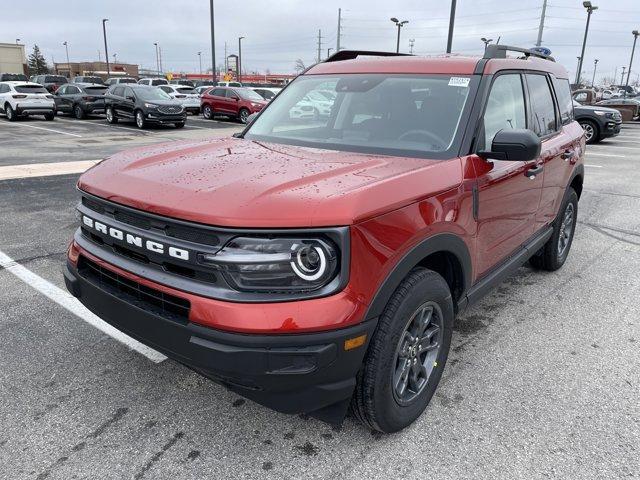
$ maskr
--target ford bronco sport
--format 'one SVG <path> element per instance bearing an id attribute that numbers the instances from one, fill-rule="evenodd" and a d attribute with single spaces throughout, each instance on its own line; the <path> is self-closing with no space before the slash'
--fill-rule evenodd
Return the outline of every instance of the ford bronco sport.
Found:
<path id="1" fill-rule="evenodd" d="M 449 57 L 424 58 L 371 52 L 341 51 L 298 76 L 235 138 L 177 142 L 121 152 L 93 167 L 80 177 L 79 227 L 69 248 L 65 277 L 68 289 L 89 309 L 120 330 L 236 392 L 283 413 L 308 413 L 329 422 L 341 422 L 350 407 L 357 418 L 375 430 L 392 433 L 412 423 L 424 410 L 434 394 L 447 360 L 454 318 L 527 260 L 535 268 L 554 271 L 563 265 L 570 250 L 583 181 L 584 132 L 574 118 L 567 72 L 550 58 L 528 50 L 490 44 L 483 58 Z M 326 118 L 292 119 L 288 112 L 313 90 L 331 93 L 332 109 Z"/>

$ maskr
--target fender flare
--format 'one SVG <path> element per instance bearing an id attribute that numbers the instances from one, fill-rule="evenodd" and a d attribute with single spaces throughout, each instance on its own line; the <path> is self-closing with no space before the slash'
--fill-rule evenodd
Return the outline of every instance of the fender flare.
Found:
<path id="1" fill-rule="evenodd" d="M 459 301 L 464 299 L 472 281 L 472 260 L 467 246 L 460 236 L 450 233 L 441 233 L 427 238 L 409 250 L 397 263 L 378 289 L 371 302 L 364 318 L 369 319 L 376 318 L 380 316 L 389 300 L 401 282 L 415 266 L 428 256 L 435 253 L 442 252 L 453 254 L 460 263 L 462 270 L 462 291 Z"/>
<path id="2" fill-rule="evenodd" d="M 569 190 L 568 189 L 571 185 L 577 176 L 581 177 L 581 178 L 584 183 L 584 164 L 580 164 L 576 166 L 576 167 L 572 173 L 572 174 L 565 188 L 565 190 Z"/>

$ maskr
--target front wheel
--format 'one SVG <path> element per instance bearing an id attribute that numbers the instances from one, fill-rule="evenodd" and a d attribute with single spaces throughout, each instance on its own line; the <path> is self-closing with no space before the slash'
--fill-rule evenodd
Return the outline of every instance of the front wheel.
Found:
<path id="1" fill-rule="evenodd" d="M 241 108 L 239 112 L 239 113 L 238 117 L 241 123 L 246 124 L 247 122 L 247 120 L 250 114 L 249 110 L 245 108 Z"/>
<path id="2" fill-rule="evenodd" d="M 587 144 L 592 144 L 597 143 L 600 139 L 599 132 L 598 128 L 595 123 L 589 120 L 581 120 L 580 124 L 583 129 L 585 133 L 585 140 Z"/>
<path id="3" fill-rule="evenodd" d="M 44 117 L 46 121 L 53 121 L 55 117 L 55 114 L 52 112 L 44 114 Z"/>
<path id="4" fill-rule="evenodd" d="M 107 107 L 106 112 L 105 111 L 107 123 L 111 124 L 115 124 L 119 121 L 118 120 L 112 107 Z"/>
<path id="5" fill-rule="evenodd" d="M 140 129 L 144 129 L 146 125 L 146 121 L 144 117 L 144 115 L 142 111 L 138 110 L 135 115 L 136 126 Z"/>
<path id="6" fill-rule="evenodd" d="M 179 129 L 184 127 L 185 126 L 185 122 L 178 122 L 174 124 L 175 126 L 175 128 Z"/>
<path id="7" fill-rule="evenodd" d="M 209 105 L 204 105 L 206 106 L 202 107 L 202 113 L 204 118 L 208 120 L 214 119 L 213 118 L 214 115 L 212 107 Z"/>
<path id="8" fill-rule="evenodd" d="M 566 194 L 558 215 L 554 223 L 552 235 L 545 245 L 528 261 L 533 268 L 552 271 L 557 270 L 562 267 L 568 256 L 571 247 L 577 221 L 578 205 L 578 196 L 574 189 L 570 187 Z"/>
<path id="9" fill-rule="evenodd" d="M 424 268 L 415 268 L 407 276 L 393 294 L 381 316 L 365 357 L 363 368 L 359 372 L 351 406 L 352 412 L 361 422 L 378 431 L 389 433 L 401 430 L 416 420 L 426 408 L 434 394 L 441 377 L 449 352 L 454 318 L 453 301 L 447 282 L 437 273 Z"/>

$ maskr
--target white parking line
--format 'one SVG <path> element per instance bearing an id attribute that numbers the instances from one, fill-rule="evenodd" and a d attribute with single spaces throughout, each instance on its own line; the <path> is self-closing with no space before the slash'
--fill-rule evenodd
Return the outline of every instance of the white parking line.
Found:
<path id="1" fill-rule="evenodd" d="M 623 158 L 627 158 L 627 156 L 625 155 L 608 154 L 595 152 L 591 151 L 587 151 L 586 154 L 588 156 L 597 156 L 608 157 Z"/>
<path id="2" fill-rule="evenodd" d="M 585 164 L 585 167 L 598 168 L 603 168 L 603 166 L 601 165 L 595 165 L 589 164 Z"/>
<path id="3" fill-rule="evenodd" d="M 30 164 L 16 165 L 0 166 L 0 180 L 26 178 L 48 176 L 62 175 L 78 173 L 82 173 L 101 160 L 85 160 L 83 161 L 59 162 L 50 162 Z"/>
<path id="4" fill-rule="evenodd" d="M 47 131 L 64 135 L 72 136 L 82 138 L 82 136 L 77 134 L 70 133 L 52 129 L 30 125 L 23 123 L 11 123 L 7 122 L 2 124 L 17 126 L 21 126 L 36 129 Z"/>
<path id="5" fill-rule="evenodd" d="M 136 128 L 116 125 L 112 125 L 103 123 L 97 123 L 97 121 L 87 120 L 81 123 L 88 123 L 92 125 L 100 126 L 110 128 L 116 128 L 130 130 L 143 134 L 146 132 Z M 58 119 L 60 121 L 67 123 L 73 123 L 78 124 L 78 121 Z"/>
<path id="6" fill-rule="evenodd" d="M 101 319 L 91 312 L 74 297 L 69 293 L 61 289 L 27 269 L 2 252 L 0 250 L 0 266 L 62 307 L 79 318 L 125 345 L 129 348 L 143 355 L 153 362 L 158 363 L 165 361 L 167 357 L 155 350 L 126 335 Z"/>

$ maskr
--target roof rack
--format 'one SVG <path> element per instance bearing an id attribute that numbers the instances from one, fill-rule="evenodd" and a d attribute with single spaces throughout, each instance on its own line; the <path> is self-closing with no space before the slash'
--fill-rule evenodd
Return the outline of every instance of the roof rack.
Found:
<path id="1" fill-rule="evenodd" d="M 555 59 L 551 56 L 532 49 L 528 49 L 506 45 L 494 44 L 489 44 L 486 49 L 483 58 L 486 59 L 506 58 L 507 51 L 523 53 L 526 59 L 531 56 L 555 62 Z"/>
<path id="2" fill-rule="evenodd" d="M 390 52 L 373 51 L 351 50 L 341 50 L 335 53 L 326 59 L 325 62 L 332 62 L 348 60 L 354 59 L 360 56 L 382 56 L 386 57 L 395 56 L 412 56 L 411 54 Z"/>

